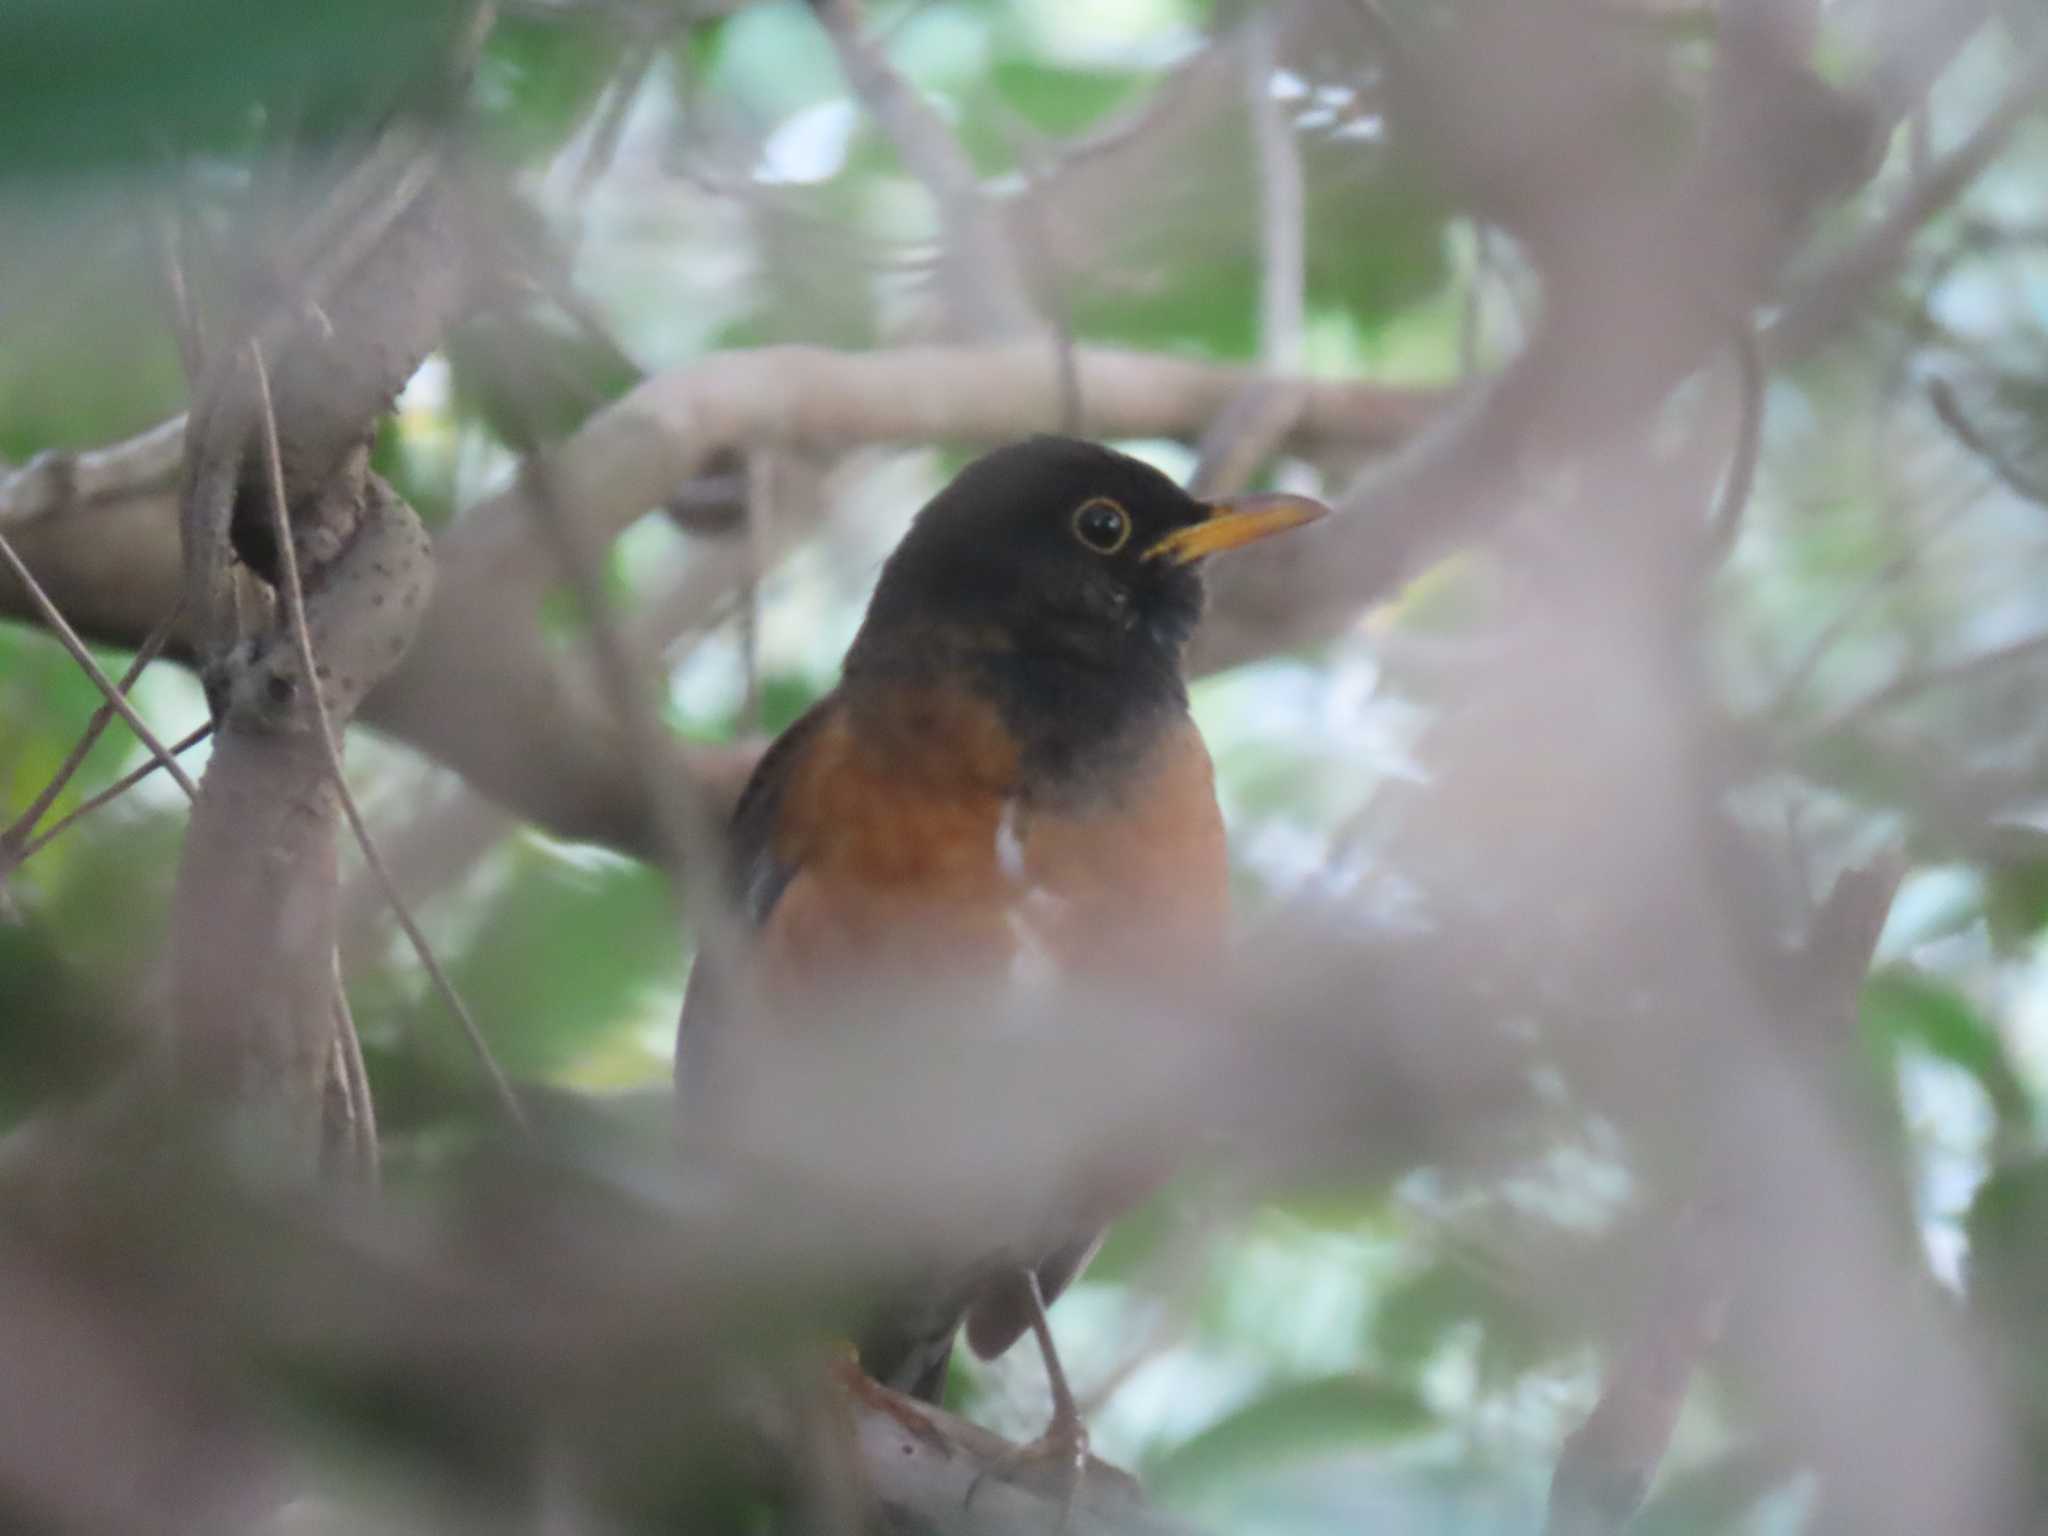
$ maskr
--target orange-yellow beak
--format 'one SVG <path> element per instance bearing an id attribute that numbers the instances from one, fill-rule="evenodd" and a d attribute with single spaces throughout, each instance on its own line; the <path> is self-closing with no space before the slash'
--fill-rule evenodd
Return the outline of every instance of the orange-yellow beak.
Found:
<path id="1" fill-rule="evenodd" d="M 1146 560 L 1163 558 L 1178 566 L 1309 524 L 1328 515 L 1329 507 L 1311 498 L 1288 494 L 1256 494 L 1210 503 L 1207 519 L 1166 534 L 1143 552 Z"/>

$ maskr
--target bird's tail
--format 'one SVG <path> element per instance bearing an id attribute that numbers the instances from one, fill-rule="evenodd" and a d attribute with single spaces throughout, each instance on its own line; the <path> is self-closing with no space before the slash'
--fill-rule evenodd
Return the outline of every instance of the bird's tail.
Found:
<path id="1" fill-rule="evenodd" d="M 862 1369 L 881 1384 L 934 1406 L 942 1406 L 958 1322 L 957 1316 L 944 1329 L 933 1327 L 909 1330 L 884 1326 L 871 1329 L 859 1342 L 858 1353 Z"/>

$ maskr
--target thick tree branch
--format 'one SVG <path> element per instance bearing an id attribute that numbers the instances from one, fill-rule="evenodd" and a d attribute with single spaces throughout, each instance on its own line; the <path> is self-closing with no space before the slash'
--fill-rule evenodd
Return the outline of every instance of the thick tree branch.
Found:
<path id="1" fill-rule="evenodd" d="M 0 532 L 86 504 L 165 490 L 175 484 L 183 456 L 185 419 L 182 415 L 158 424 L 128 440 L 90 451 L 41 453 L 0 481 Z"/>
<path id="2" fill-rule="evenodd" d="M 471 1047 L 509 1124 L 523 1131 L 528 1127 L 519 1099 L 480 1029 L 412 914 L 386 864 L 347 783 L 345 762 L 339 732 L 325 700 L 324 671 L 307 620 L 305 599 L 288 512 L 288 498 L 272 396 L 266 365 L 259 345 L 250 348 L 257 393 L 272 531 L 279 559 L 281 616 L 299 665 L 298 675 L 312 684 L 308 689 L 317 739 L 325 756 L 333 787 L 366 866 L 382 890 L 417 959 Z M 337 963 L 335 1013 L 349 1033 L 348 1048 L 360 1068 L 360 1045 L 355 1041 Z M 346 664 L 331 655 L 327 659 L 334 667 Z"/>
<path id="3" fill-rule="evenodd" d="M 1784 118 L 1762 111 L 1743 133 L 1720 138 L 1675 197 L 1644 208 L 1634 187 L 1603 214 L 1584 247 L 1602 257 L 1553 286 L 1543 331 L 1483 392 L 1439 416 L 1435 394 L 1308 382 L 1288 441 L 1300 446 L 1392 447 L 1429 420 L 1430 428 L 1353 492 L 1339 524 L 1247 557 L 1223 576 L 1196 660 L 1211 669 L 1328 635 L 1424 559 L 1506 515 L 1526 467 L 1568 454 L 1635 418 L 1718 345 L 1731 311 L 1761 296 L 1802 219 L 1757 213 L 1774 131 L 1800 131 L 1797 105 Z M 992 441 L 1059 425 L 1058 369 L 1040 348 L 911 349 L 855 356 L 796 347 L 723 355 L 648 382 L 594 418 L 554 454 L 552 475 L 566 506 L 602 539 L 669 497 L 722 448 L 765 444 L 823 449 L 876 441 Z M 530 615 L 550 573 L 513 504 L 516 488 L 468 518 L 448 542 L 442 588 L 407 665 L 366 703 L 364 716 L 466 773 L 479 788 L 551 830 L 642 853 L 653 849 L 652 825 L 612 720 L 588 683 L 540 646 Z M 73 515 L 94 527 L 24 527 L 20 542 L 27 560 L 88 635 L 135 645 L 168 602 L 160 505 L 118 500 Z M 1242 370 L 1086 348 L 1076 351 L 1089 434 L 1197 436 L 1244 387 Z M 1121 136 L 1060 172 L 1098 176 L 1125 151 Z M 22 612 L 19 591 L 0 584 L 0 611 Z M 1801 102 L 1810 86 L 1795 74 L 1785 90 Z M 1951 49 L 1968 30 L 1943 30 Z"/>
<path id="4" fill-rule="evenodd" d="M 193 384 L 176 513 L 181 605 L 216 725 L 213 753 L 187 831 L 172 908 L 165 1031 L 179 1082 L 231 1116 L 273 1176 L 306 1181 L 320 1170 L 328 1081 L 334 1063 L 337 803 L 360 825 L 341 775 L 339 733 L 411 641 L 432 579 L 431 546 L 413 511 L 369 470 L 369 445 L 380 417 L 473 295 L 471 219 L 437 131 L 408 114 L 389 119 L 374 142 L 264 254 L 291 285 L 283 294 L 252 288 L 233 294 L 228 337 Z M 237 557 L 272 587 L 280 601 L 254 626 L 240 614 L 229 565 Z M 449 58 L 455 76 L 471 67 L 493 12 L 479 4 Z M 239 234 L 260 243 L 252 221 Z"/>
<path id="5" fill-rule="evenodd" d="M 590 677 L 546 647 L 532 622 L 539 597 L 553 578 L 552 559 L 537 543 L 516 486 L 468 514 L 438 553 L 440 571 L 426 622 L 401 668 L 365 700 L 361 717 L 463 772 L 477 788 L 554 833 L 650 855 L 657 845 L 649 810 L 615 722 Z M 590 539 L 608 539 L 666 499 L 723 449 L 767 444 L 829 453 L 863 442 L 994 442 L 1057 426 L 1062 405 L 1055 362 L 1043 346 L 908 349 L 862 355 L 794 347 L 725 354 L 650 380 L 595 417 L 551 455 L 553 484 L 564 508 Z M 144 494 L 85 505 L 23 527 L 15 540 L 26 562 L 86 636 L 112 644 L 138 645 L 178 592 L 175 510 L 167 497 Z M 1096 436 L 1197 436 L 1254 376 L 1241 368 L 1096 348 L 1076 349 L 1086 411 L 1082 429 Z M 1287 440 L 1302 448 L 1389 448 L 1435 414 L 1442 396 L 1434 391 L 1294 380 L 1302 405 Z M 0 576 L 0 613 L 28 616 L 25 594 Z M 174 640 L 172 655 L 191 658 L 191 628 Z M 677 749 L 676 772 L 706 761 Z M 721 546 L 707 541 L 699 559 L 718 560 Z M 712 761 L 714 777 L 730 777 L 731 764 Z"/>

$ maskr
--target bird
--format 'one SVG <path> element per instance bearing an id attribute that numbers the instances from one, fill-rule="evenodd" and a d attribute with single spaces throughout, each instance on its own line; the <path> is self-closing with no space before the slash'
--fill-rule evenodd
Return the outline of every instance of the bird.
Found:
<path id="1" fill-rule="evenodd" d="M 1183 660 L 1204 608 L 1203 566 L 1210 557 L 1314 522 L 1328 510 L 1310 497 L 1273 493 L 1205 501 L 1144 461 L 1088 440 L 1038 435 L 975 459 L 922 508 L 885 562 L 837 683 L 772 743 L 753 771 L 726 826 L 724 892 L 737 919 L 720 967 L 700 948 L 679 1021 L 675 1070 L 686 1113 L 715 1099 L 738 996 L 791 1020 L 817 1020 L 852 977 L 884 975 L 1012 976 L 1026 948 L 1067 976 L 1133 979 L 1133 967 L 1158 969 L 1157 951 L 1129 941 L 1134 929 L 1210 954 L 1228 939 L 1228 860 L 1211 759 L 1190 712 Z M 875 1320 L 854 1343 L 865 1375 L 911 1397 L 938 1405 L 960 1327 L 979 1356 L 992 1359 L 1032 1332 L 1044 1357 L 1053 1399 L 1053 1422 L 1027 1452 L 1082 1466 L 1087 1437 L 1044 1313 L 1099 1246 L 1102 1223 L 1091 1217 L 1035 1251 L 1012 1253 Z"/>

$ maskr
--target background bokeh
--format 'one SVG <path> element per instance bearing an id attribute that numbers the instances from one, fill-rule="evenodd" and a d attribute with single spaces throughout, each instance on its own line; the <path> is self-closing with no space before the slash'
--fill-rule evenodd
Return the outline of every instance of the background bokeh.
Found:
<path id="1" fill-rule="evenodd" d="M 1920 224 L 1895 275 L 1818 349 L 1770 372 L 1757 487 L 1703 616 L 1716 700 L 1771 756 L 1731 812 L 1777 850 L 1772 920 L 1795 932 L 1842 873 L 1895 850 L 1906 865 L 1852 1032 L 1857 1125 L 1909 1219 L 1940 1306 L 2025 1291 L 2032 1214 L 2043 1207 L 2048 1036 L 2048 125 L 2035 113 L 1953 203 Z M 1175 1186 L 1126 1223 L 1053 1317 L 1104 1457 L 1139 1472 L 1160 1502 L 1226 1530 L 1275 1533 L 1534 1529 L 1561 1443 L 1597 1399 L 1601 1366 L 1640 1310 L 1645 1183 L 1611 1122 L 1560 1078 L 1537 1125 L 1455 1167 L 1420 1163 L 1272 1194 L 1213 1175 Z M 794 341 L 860 350 L 936 334 L 934 205 L 856 100 L 809 9 L 788 0 L 714 8 L 539 1 L 504 6 L 472 82 L 470 151 L 508 174 L 542 276 L 534 302 L 468 322 L 418 371 L 378 439 L 376 463 L 438 529 L 514 474 L 506 380 L 543 400 L 557 435 L 647 377 L 725 349 Z M 106 443 L 146 429 L 185 403 L 146 215 L 173 198 L 219 229 L 262 187 L 276 134 L 311 135 L 401 74 L 432 6 L 67 3 L 18 6 L 0 32 L 0 460 Z M 1547 749 L 1590 728 L 1541 688 L 1556 672 L 1523 589 L 1541 539 L 1454 554 L 1328 643 L 1202 679 L 1193 706 L 1216 756 L 1244 924 L 1401 930 L 1445 878 L 1560 910 L 1589 877 L 1568 824 L 1543 846 L 1471 816 L 1472 805 L 1582 795 L 1595 822 L 1630 804 Z M 530 830 L 411 749 L 362 729 L 349 742 L 354 787 L 499 1059 L 524 1084 L 659 1113 L 691 940 L 659 870 Z M 1510 239 L 1484 232 L 1389 145 L 1376 98 L 1346 71 L 1283 58 L 1265 82 L 1294 137 L 1306 194 L 1299 371 L 1456 390 L 1516 353 L 1539 303 L 1532 271 Z M 610 549 L 604 579 L 619 618 L 659 644 L 667 725 L 692 742 L 740 743 L 777 730 L 829 685 L 882 554 L 966 450 L 937 444 L 775 458 L 765 508 L 810 530 L 700 624 L 666 617 L 703 541 L 657 515 Z M 923 0 L 871 8 L 869 25 L 1000 194 L 1055 174 L 1075 142 L 1133 120 L 1243 9 L 1188 0 Z M 19 1123 L 92 1074 L 159 954 L 185 806 L 159 776 L 41 850 L 8 884 L 21 921 L 0 927 L 0 1110 Z M 1262 203 L 1252 137 L 1240 117 L 1146 198 L 1078 205 L 1059 303 L 1075 338 L 1243 363 L 1261 359 Z M 362 871 L 345 855 L 342 957 L 382 1122 L 389 1185 L 428 1179 L 481 1135 L 490 1107 L 461 1043 Z M 1709 1364 L 1694 1384 L 1640 1532 L 1798 1531 L 1814 1491 Z M 0 623 L 0 814 L 27 804 L 100 702 L 92 685 L 36 625 Z M 1819 242 L 1846 246 L 2008 90 L 2019 45 L 1994 28 L 1966 47 Z M 1041 1422 L 1043 1373 L 1027 1349 L 994 1365 L 956 1363 L 955 1408 L 1015 1436 Z M 1614 2 L 1615 20 L 1703 70 L 1715 8 Z M 166 740 L 206 718 L 190 674 L 155 666 L 135 696 Z M 1338 451 L 1272 466 L 1278 484 L 1336 495 L 1363 461 Z M 118 729 L 96 747 L 59 813 L 145 760 Z M 1529 922 L 1535 974 L 1564 970 L 1569 926 Z M 1655 430 L 1686 439 L 1710 381 L 1676 398 Z M 1192 443 L 1120 444 L 1183 476 Z M 302 90 L 296 126 L 248 105 Z M 2028 1328 L 2013 1329 L 2007 1357 L 2036 1361 Z"/>

